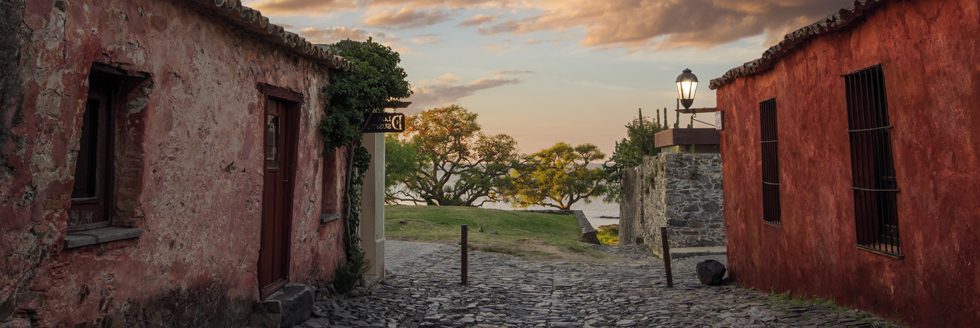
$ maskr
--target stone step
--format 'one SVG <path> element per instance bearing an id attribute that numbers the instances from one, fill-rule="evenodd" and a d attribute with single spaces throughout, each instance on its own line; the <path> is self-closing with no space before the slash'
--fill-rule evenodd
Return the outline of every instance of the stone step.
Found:
<path id="1" fill-rule="evenodd" d="M 250 326 L 254 327 L 273 328 L 288 328 L 302 323 L 309 319 L 312 315 L 315 295 L 315 291 L 312 287 L 300 284 L 288 284 L 280 290 L 263 301 L 257 302 L 250 321 Z"/>
<path id="2" fill-rule="evenodd" d="M 727 254 L 727 246 L 719 246 L 717 247 L 693 247 L 671 248 L 670 251 L 671 258 L 676 259 L 689 257 L 702 256 L 723 255 Z"/>

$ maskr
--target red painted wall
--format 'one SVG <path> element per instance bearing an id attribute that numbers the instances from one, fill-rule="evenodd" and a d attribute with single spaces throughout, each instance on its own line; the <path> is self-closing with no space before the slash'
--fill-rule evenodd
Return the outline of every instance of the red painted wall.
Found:
<path id="1" fill-rule="evenodd" d="M 324 162 L 318 125 L 324 112 L 323 88 L 328 84 L 326 67 L 295 56 L 286 50 L 255 39 L 219 19 L 193 9 L 182 1 L 141 0 L 5 1 L 11 10 L 7 19 L 18 22 L 9 32 L 24 42 L 17 56 L 19 70 L 3 73 L 4 108 L 0 113 L 0 192 L 0 321 L 12 317 L 41 326 L 64 326 L 108 320 L 128 326 L 145 320 L 192 326 L 225 326 L 242 324 L 258 295 L 257 272 L 263 183 L 263 95 L 258 92 L 256 83 L 267 83 L 305 95 L 300 115 L 297 172 L 292 208 L 291 281 L 309 283 L 329 281 L 343 257 L 342 220 L 319 225 Z M 122 124 L 131 130 L 119 143 L 117 191 L 126 195 L 117 201 L 118 221 L 143 230 L 141 238 L 65 251 L 66 222 L 90 67 L 95 61 L 151 74 L 152 86 L 145 86 L 149 96 L 127 108 Z"/>
<path id="2" fill-rule="evenodd" d="M 980 27 L 976 0 L 893 1 L 852 29 L 822 36 L 778 62 L 771 71 L 731 82 L 718 90 L 718 104 L 725 118 L 721 147 L 724 164 L 725 215 L 730 269 L 739 283 L 766 291 L 791 292 L 796 296 L 830 298 L 841 304 L 870 310 L 883 316 L 926 327 L 968 327 L 980 322 L 980 133 Z M 895 164 L 900 192 L 898 196 L 899 229 L 904 258 L 896 259 L 857 249 L 851 181 L 851 161 L 847 125 L 844 82 L 841 75 L 878 64 L 884 66 Z M 762 220 L 759 102 L 777 98 L 782 216 L 782 226 L 766 225 Z"/>

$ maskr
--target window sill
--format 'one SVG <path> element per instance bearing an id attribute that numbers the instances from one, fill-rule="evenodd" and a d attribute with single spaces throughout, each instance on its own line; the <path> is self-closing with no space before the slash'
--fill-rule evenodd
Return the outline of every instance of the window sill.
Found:
<path id="1" fill-rule="evenodd" d="M 134 228 L 107 227 L 82 231 L 69 233 L 65 239 L 65 249 L 72 249 L 92 245 L 107 243 L 115 241 L 125 240 L 139 238 L 142 234 L 142 230 Z"/>
<path id="2" fill-rule="evenodd" d="M 322 213 L 320 219 L 320 224 L 326 224 L 333 221 L 339 220 L 342 216 L 338 213 Z"/>
<path id="3" fill-rule="evenodd" d="M 895 260 L 904 260 L 904 255 L 890 253 L 876 249 L 871 247 L 860 245 L 856 245 L 856 248 L 860 250 L 874 254 L 883 256 L 888 257 Z"/>

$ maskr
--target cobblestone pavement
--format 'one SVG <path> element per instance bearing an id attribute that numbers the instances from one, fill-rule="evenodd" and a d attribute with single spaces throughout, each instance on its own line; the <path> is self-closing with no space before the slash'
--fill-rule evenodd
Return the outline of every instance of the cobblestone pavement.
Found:
<path id="1" fill-rule="evenodd" d="M 872 327 L 890 324 L 860 312 L 807 303 L 775 300 L 765 294 L 731 285 L 712 287 L 699 285 L 694 272 L 695 264 L 707 257 L 682 259 L 673 261 L 675 288 L 665 288 L 662 261 L 635 248 L 608 248 L 611 259 L 602 261 L 560 262 L 526 259 L 494 253 L 470 252 L 470 286 L 459 285 L 459 249 L 453 246 L 387 241 L 390 273 L 383 283 L 354 297 L 336 296 L 323 297 L 315 304 L 314 317 L 300 327 L 675 327 L 710 326 L 720 327 L 833 326 Z"/>

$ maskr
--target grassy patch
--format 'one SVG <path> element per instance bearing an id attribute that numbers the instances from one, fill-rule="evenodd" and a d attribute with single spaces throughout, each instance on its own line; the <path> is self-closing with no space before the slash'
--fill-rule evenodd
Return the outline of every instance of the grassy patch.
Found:
<path id="1" fill-rule="evenodd" d="M 788 292 L 778 293 L 773 292 L 769 294 L 770 300 L 778 305 L 794 307 L 801 306 L 808 306 L 812 305 L 827 308 L 835 312 L 848 314 L 854 316 L 869 327 L 880 327 L 885 328 L 898 327 L 890 323 L 875 320 L 872 315 L 863 311 L 849 308 L 837 304 L 833 300 L 821 298 L 803 298 L 795 297 Z M 808 319 L 808 314 L 803 314 L 804 319 Z"/>
<path id="2" fill-rule="evenodd" d="M 619 224 L 614 224 L 610 225 L 599 226 L 597 229 L 597 237 L 602 245 L 619 245 Z"/>
<path id="3" fill-rule="evenodd" d="M 460 237 L 460 225 L 467 224 L 469 228 L 469 243 L 472 249 L 514 255 L 547 258 L 559 258 L 584 255 L 595 257 L 601 256 L 590 245 L 580 242 L 579 227 L 574 216 L 462 207 L 385 206 L 385 234 L 388 239 L 458 244 Z"/>

